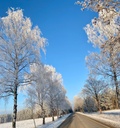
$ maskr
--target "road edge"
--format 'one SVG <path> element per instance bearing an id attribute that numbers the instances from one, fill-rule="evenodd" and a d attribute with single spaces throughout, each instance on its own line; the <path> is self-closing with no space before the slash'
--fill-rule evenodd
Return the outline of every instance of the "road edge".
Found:
<path id="1" fill-rule="evenodd" d="M 76 113 L 81 114 L 91 119 L 103 124 L 104 125 L 105 125 L 112 128 L 120 128 L 120 124 L 116 122 L 106 119 L 102 118 L 93 117 L 89 115 L 79 112 Z M 111 122 L 112 122 L 112 123 L 111 124 Z M 119 126 L 118 127 L 118 125 L 119 125 Z"/>
<path id="2" fill-rule="evenodd" d="M 56 128 L 62 127 L 61 126 L 68 118 L 74 114 L 75 113 L 71 113 L 60 125 Z"/>

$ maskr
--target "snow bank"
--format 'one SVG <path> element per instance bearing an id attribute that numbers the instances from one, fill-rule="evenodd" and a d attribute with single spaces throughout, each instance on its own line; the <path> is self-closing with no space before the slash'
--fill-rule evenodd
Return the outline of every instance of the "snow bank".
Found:
<path id="1" fill-rule="evenodd" d="M 116 110 L 112 110 L 102 111 L 102 114 L 98 113 L 100 112 L 91 113 L 87 113 L 88 115 L 95 116 L 107 119 L 114 121 L 119 123 L 120 121 L 120 109 L 114 109 Z"/>
<path id="2" fill-rule="evenodd" d="M 113 109 L 115 110 L 111 110 L 103 111 L 103 113 L 108 114 L 115 114 L 113 115 L 118 114 L 120 114 L 120 109 Z"/>
<path id="3" fill-rule="evenodd" d="M 48 117 L 45 119 L 46 123 L 45 125 L 42 125 L 42 118 L 36 119 L 35 120 L 37 128 L 55 128 L 59 126 L 70 114 L 68 114 L 61 117 L 62 118 L 57 119 L 57 117 L 55 117 L 55 121 L 53 123 L 52 121 L 52 117 Z M 16 126 L 17 124 L 17 128 L 34 128 L 34 124 L 32 119 L 28 120 L 20 121 L 17 121 Z M 12 128 L 12 122 L 8 123 L 6 123 L 0 124 L 0 128 Z"/>
<path id="4" fill-rule="evenodd" d="M 97 115 L 102 118 L 108 119 L 119 123 L 120 121 L 120 115 L 116 115 L 108 114 L 110 115 L 102 114 Z"/>
<path id="5" fill-rule="evenodd" d="M 115 128 L 120 128 L 120 115 L 112 115 L 114 114 L 110 115 L 100 114 L 99 113 L 87 114 L 79 113 L 81 114 L 89 117 L 99 122 L 112 127 Z M 103 113 L 104 113 L 104 112 L 103 111 Z"/>
<path id="6" fill-rule="evenodd" d="M 57 128 L 62 122 L 63 124 L 63 121 L 71 114 L 68 114 L 63 116 L 62 117 L 55 121 L 50 123 L 48 123 L 44 125 L 42 125 L 36 128 Z"/>
<path id="7" fill-rule="evenodd" d="M 28 120 L 20 121 L 17 121 L 16 126 L 17 124 L 17 128 L 34 128 L 34 124 L 32 119 Z M 12 123 L 10 122 L 11 123 L 6 123 L 0 124 L 0 128 L 12 128 Z M 35 119 L 36 125 L 37 126 L 42 125 L 42 118 L 38 118 L 40 119 Z M 52 121 L 52 117 L 48 117 L 45 119 L 46 123 L 47 123 Z M 55 117 L 55 121 L 57 118 L 58 117 Z"/>

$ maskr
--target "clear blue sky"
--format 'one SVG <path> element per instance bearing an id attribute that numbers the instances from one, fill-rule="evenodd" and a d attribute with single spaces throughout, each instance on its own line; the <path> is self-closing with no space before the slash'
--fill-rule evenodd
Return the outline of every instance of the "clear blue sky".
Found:
<path id="1" fill-rule="evenodd" d="M 85 63 L 85 58 L 89 53 L 89 51 L 95 51 L 91 44 L 87 42 L 87 37 L 85 32 L 83 29 L 91 20 L 93 18 L 97 15 L 93 12 L 88 10 L 82 11 L 80 10 L 80 6 L 73 4 L 77 1 L 75 0 L 1 0 L 0 3 L 0 17 L 7 16 L 6 11 L 11 7 L 16 8 L 18 7 L 24 10 L 24 16 L 29 17 L 30 17 L 31 20 L 34 26 L 38 25 L 41 30 L 44 37 L 47 38 L 49 44 L 46 48 L 46 57 L 44 54 L 42 57 L 42 62 L 46 64 L 52 65 L 56 68 L 57 72 L 62 73 L 65 88 L 67 91 L 67 95 L 71 102 L 73 99 L 74 95 L 78 94 L 81 90 L 84 84 L 87 77 L 88 72 Z M 18 101 L 18 108 L 22 108 L 23 97 L 19 94 Z M 11 99 L 7 105 L 6 104 L 6 109 L 8 110 L 12 109 L 12 105 L 11 104 L 12 100 Z M 3 101 L 0 101 L 0 111 L 3 111 L 4 107 Z"/>

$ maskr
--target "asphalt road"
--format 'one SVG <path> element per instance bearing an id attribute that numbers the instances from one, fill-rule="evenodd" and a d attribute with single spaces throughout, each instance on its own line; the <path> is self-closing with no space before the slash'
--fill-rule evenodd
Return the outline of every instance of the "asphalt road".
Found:
<path id="1" fill-rule="evenodd" d="M 109 127 L 98 122 L 94 120 L 93 120 L 90 118 L 78 113 L 74 113 L 76 114 L 73 114 L 66 119 L 58 128 L 112 128 L 110 127 Z"/>

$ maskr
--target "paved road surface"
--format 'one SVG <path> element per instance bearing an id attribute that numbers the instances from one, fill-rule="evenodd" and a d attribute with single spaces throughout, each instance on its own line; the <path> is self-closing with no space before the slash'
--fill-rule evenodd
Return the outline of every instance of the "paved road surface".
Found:
<path id="1" fill-rule="evenodd" d="M 90 119 L 90 118 L 85 116 L 81 114 L 76 113 L 74 114 L 73 114 L 64 121 L 58 128 L 112 128 L 107 126 L 106 126 L 94 120 Z"/>

